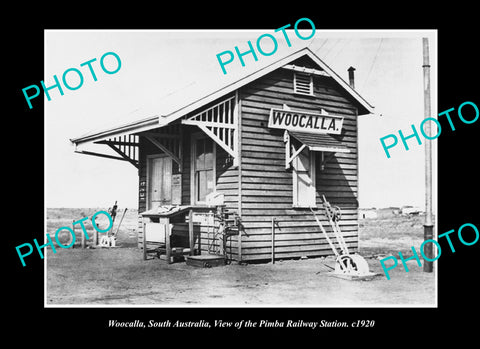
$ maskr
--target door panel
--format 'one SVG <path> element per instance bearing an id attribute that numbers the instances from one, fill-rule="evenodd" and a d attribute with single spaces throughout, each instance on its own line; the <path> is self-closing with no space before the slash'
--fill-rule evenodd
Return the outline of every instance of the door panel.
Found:
<path id="1" fill-rule="evenodd" d="M 171 205 L 172 170 L 172 160 L 170 157 L 162 156 L 160 157 L 153 157 L 148 160 L 148 181 L 149 185 L 148 194 L 148 209 L 156 208 L 162 205 Z"/>

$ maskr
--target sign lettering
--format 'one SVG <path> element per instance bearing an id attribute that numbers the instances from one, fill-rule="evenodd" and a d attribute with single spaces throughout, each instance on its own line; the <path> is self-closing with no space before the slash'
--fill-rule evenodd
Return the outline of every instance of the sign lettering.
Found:
<path id="1" fill-rule="evenodd" d="M 340 134 L 343 126 L 343 117 L 314 113 L 309 113 L 291 110 L 286 110 L 271 108 L 268 127 L 273 128 L 314 133 L 319 133 Z"/>

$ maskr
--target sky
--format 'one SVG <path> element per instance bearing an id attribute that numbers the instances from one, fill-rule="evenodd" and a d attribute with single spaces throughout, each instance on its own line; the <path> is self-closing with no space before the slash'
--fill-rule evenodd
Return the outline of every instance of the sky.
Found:
<path id="1" fill-rule="evenodd" d="M 45 61 L 44 80 L 47 87 L 54 84 L 53 74 L 60 79 L 66 69 L 75 68 L 83 73 L 83 85 L 75 91 L 64 88 L 63 96 L 55 89 L 50 90 L 51 101 L 45 97 L 45 187 L 46 207 L 110 207 L 117 200 L 120 207 L 137 207 L 138 170 L 128 162 L 112 160 L 75 153 L 70 140 L 94 130 L 99 130 L 133 120 L 167 113 L 223 85 L 269 64 L 306 46 L 347 82 L 348 78 L 347 68 L 355 67 L 355 90 L 375 108 L 375 114 L 359 116 L 359 207 L 384 207 L 410 205 L 424 207 L 425 193 L 424 150 L 425 138 L 420 146 L 412 139 L 408 141 L 411 150 L 406 151 L 401 142 L 391 150 L 391 158 L 387 158 L 378 139 L 389 134 L 397 134 L 400 129 L 408 136 L 412 123 L 418 128 L 424 117 L 422 37 L 429 37 L 431 74 L 432 116 L 437 116 L 436 101 L 437 44 L 435 31 L 331 31 L 317 30 L 310 40 L 300 40 L 292 30 L 287 32 L 291 44 L 290 48 L 281 33 L 274 33 L 275 27 L 255 30 L 174 30 L 45 30 Z M 223 74 L 215 55 L 227 50 L 234 51 L 235 45 L 246 50 L 248 39 L 254 44 L 259 36 L 266 33 L 273 34 L 278 43 L 277 51 L 268 57 L 258 54 L 258 61 L 246 55 L 244 68 L 237 59 L 226 67 L 227 74 Z M 115 74 L 104 74 L 98 62 L 106 52 L 114 52 L 121 58 L 121 69 Z M 98 59 L 91 64 L 97 78 L 95 82 L 87 67 L 79 65 L 94 58 Z M 114 70 L 117 62 L 109 55 L 104 62 L 107 69 Z M 79 81 L 75 73 L 69 73 L 66 80 L 74 87 Z M 274 48 L 268 40 L 262 40 L 262 48 L 267 52 Z M 107 146 L 97 146 L 94 151 L 107 152 Z M 436 186 L 436 160 L 434 164 L 434 189 Z M 299 31 L 307 38 L 311 30 Z M 434 159 L 436 159 L 436 140 L 434 144 Z"/>

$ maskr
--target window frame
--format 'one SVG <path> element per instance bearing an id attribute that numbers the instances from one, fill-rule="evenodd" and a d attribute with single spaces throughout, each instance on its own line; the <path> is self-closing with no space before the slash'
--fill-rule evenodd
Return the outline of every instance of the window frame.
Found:
<path id="1" fill-rule="evenodd" d="M 196 133 L 192 133 L 191 142 L 191 156 L 190 163 L 191 167 L 190 174 L 190 201 L 192 205 L 205 205 L 207 201 L 197 201 L 197 188 L 195 175 L 196 171 L 196 156 L 197 150 L 196 144 L 199 139 L 204 139 L 208 141 L 212 142 L 213 178 L 213 189 L 212 193 L 216 191 L 216 142 L 201 131 Z"/>

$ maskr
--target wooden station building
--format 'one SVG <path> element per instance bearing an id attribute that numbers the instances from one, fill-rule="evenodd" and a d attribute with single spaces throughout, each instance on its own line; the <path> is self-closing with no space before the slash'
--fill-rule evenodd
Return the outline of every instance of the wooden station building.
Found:
<path id="1" fill-rule="evenodd" d="M 71 140 L 75 146 L 91 143 L 103 144 L 116 151 L 118 156 L 75 150 L 81 153 L 128 161 L 138 169 L 138 207 L 140 224 L 144 218 L 143 214 L 164 205 L 177 205 L 199 207 L 207 205 L 207 199 L 216 193 L 227 209 L 240 217 L 242 227 L 237 234 L 229 237 L 227 252 L 230 259 L 240 262 L 259 260 L 329 255 L 334 254 L 317 224 L 310 208 L 314 210 L 329 229 L 329 225 L 322 206 L 322 194 L 333 205 L 339 206 L 342 211 L 340 226 L 351 253 L 358 249 L 358 116 L 373 113 L 373 107 L 354 90 L 351 80 L 348 84 L 306 47 L 285 57 L 198 100 L 185 100 L 184 106 L 169 114 L 145 118 L 128 124 L 89 134 Z M 198 224 L 203 241 L 208 240 L 208 228 Z M 138 247 L 143 248 L 143 225 L 139 224 Z M 207 247 L 197 246 L 201 253 L 205 253 Z M 272 221 L 275 228 L 272 236 Z"/>

